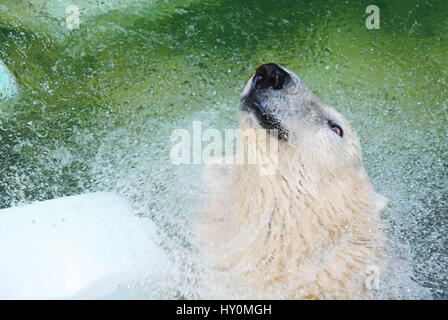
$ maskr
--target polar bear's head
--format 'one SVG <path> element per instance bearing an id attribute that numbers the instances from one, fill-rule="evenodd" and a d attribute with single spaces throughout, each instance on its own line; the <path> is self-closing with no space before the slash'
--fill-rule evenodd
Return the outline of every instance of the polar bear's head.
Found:
<path id="1" fill-rule="evenodd" d="M 342 167 L 358 168 L 362 166 L 361 152 L 357 137 L 347 120 L 339 113 L 322 102 L 311 92 L 298 76 L 289 70 L 274 63 L 269 63 L 260 66 L 248 82 L 241 96 L 241 121 L 245 127 L 255 128 L 274 129 L 281 145 L 286 145 L 297 152 L 303 162 L 320 163 L 315 169 L 330 168 L 334 171 Z"/>

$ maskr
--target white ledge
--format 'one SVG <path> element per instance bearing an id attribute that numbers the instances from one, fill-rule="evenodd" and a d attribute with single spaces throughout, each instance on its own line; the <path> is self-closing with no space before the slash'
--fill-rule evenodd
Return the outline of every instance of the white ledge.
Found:
<path id="1" fill-rule="evenodd" d="M 145 298 L 145 296 L 136 297 L 136 291 L 140 294 L 158 282 L 163 281 L 168 267 L 168 261 L 163 251 L 154 243 L 155 227 L 150 219 L 136 217 L 125 200 L 121 196 L 111 193 L 92 193 L 76 196 L 66 197 L 0 210 L 0 299 L 95 299 L 124 298 Z M 153 297 L 150 292 L 146 292 L 148 297 Z"/>

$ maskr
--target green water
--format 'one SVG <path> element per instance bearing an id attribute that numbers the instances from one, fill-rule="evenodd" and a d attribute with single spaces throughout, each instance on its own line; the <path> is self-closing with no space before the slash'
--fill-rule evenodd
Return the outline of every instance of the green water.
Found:
<path id="1" fill-rule="evenodd" d="M 172 166 L 169 160 L 171 130 L 177 128 L 190 128 L 193 120 L 201 120 L 204 126 L 223 128 L 235 127 L 239 94 L 256 65 L 267 62 L 278 62 L 300 75 L 314 92 L 347 116 L 360 136 L 367 168 L 378 190 L 391 200 L 385 217 L 389 220 L 390 249 L 397 258 L 397 265 L 408 265 L 408 269 L 395 269 L 390 274 L 405 274 L 405 279 L 389 277 L 384 286 L 382 297 L 418 297 L 448 298 L 447 149 L 448 101 L 448 5 L 445 1 L 330 1 L 326 0 L 278 1 L 207 0 L 171 1 L 73 1 L 81 7 L 80 29 L 71 31 L 64 27 L 64 1 L 28 1 L 2 0 L 0 7 L 0 57 L 18 79 L 21 92 L 18 100 L 0 105 L 0 207 L 98 190 L 115 191 L 127 196 L 139 214 L 151 216 L 161 228 L 161 245 L 173 248 L 189 248 L 189 237 L 200 190 L 200 166 Z M 381 10 L 380 30 L 367 30 L 365 8 L 371 4 L 377 4 Z M 172 295 L 184 297 L 195 296 L 183 286 Z"/>

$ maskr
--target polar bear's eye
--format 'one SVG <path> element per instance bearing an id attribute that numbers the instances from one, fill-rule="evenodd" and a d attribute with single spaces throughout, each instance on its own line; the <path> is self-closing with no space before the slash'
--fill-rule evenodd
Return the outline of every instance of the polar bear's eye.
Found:
<path id="1" fill-rule="evenodd" d="M 328 123 L 331 129 L 341 137 L 343 137 L 344 132 L 343 131 L 341 127 L 337 124 L 330 120 L 328 120 Z"/>

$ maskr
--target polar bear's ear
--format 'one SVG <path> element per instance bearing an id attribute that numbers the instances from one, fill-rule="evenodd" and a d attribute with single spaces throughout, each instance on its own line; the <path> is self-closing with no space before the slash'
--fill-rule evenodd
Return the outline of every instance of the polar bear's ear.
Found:
<path id="1" fill-rule="evenodd" d="M 383 212 L 385 209 L 388 203 L 388 199 L 382 195 L 378 193 L 375 193 L 374 205 L 376 209 L 380 212 Z"/>

